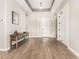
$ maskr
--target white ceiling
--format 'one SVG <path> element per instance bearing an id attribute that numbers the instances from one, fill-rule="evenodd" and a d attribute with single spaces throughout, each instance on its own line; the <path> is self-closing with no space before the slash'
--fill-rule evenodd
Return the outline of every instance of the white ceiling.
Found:
<path id="1" fill-rule="evenodd" d="M 30 14 L 31 13 L 32 13 L 31 9 L 29 8 L 28 4 L 26 4 L 25 0 L 16 0 L 17 3 L 22 7 L 23 7 L 24 10 L 25 8 L 26 13 Z"/>
<path id="2" fill-rule="evenodd" d="M 51 10 L 51 12 L 57 13 L 67 2 L 69 0 L 55 0 L 54 4 Z"/>
<path id="3" fill-rule="evenodd" d="M 42 1 L 44 4 L 43 3 L 42 8 L 49 8 L 52 0 L 49 1 L 49 0 L 27 0 L 32 2 L 29 2 L 33 4 L 31 6 L 34 8 L 40 8 L 39 4 L 40 6 L 40 3 L 38 2 Z M 33 12 L 32 11 L 28 4 L 27 4 L 25 0 L 15 0 L 29 13 Z M 52 4 L 52 8 L 51 11 L 48 12 L 56 12 L 57 10 L 60 6 L 63 1 L 66 1 L 64 0 L 55 0 L 53 6 Z M 44 1 L 45 1 L 45 2 L 44 3 Z M 48 5 L 47 6 L 47 4 L 48 4 Z"/>
<path id="4" fill-rule="evenodd" d="M 36 11 L 40 10 L 41 12 L 41 10 L 46 11 L 46 10 L 50 11 L 53 5 L 54 1 L 55 0 L 25 0 L 28 5 L 32 10 L 32 11 Z"/>

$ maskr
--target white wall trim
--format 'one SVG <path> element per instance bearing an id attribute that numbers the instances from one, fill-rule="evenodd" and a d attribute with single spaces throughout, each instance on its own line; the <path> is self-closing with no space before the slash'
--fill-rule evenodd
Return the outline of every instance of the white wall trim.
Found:
<path id="1" fill-rule="evenodd" d="M 10 49 L 11 48 L 7 48 L 5 49 L 0 49 L 0 51 L 5 52 L 9 51 Z"/>
<path id="2" fill-rule="evenodd" d="M 79 53 L 75 51 L 75 50 L 69 47 L 67 48 L 79 58 Z"/>
<path id="3" fill-rule="evenodd" d="M 39 38 L 43 37 L 48 38 L 56 38 L 56 36 L 29 36 L 29 38 Z"/>
<path id="4" fill-rule="evenodd" d="M 62 40 L 61 42 L 67 46 L 67 48 L 79 58 L 79 53 L 75 51 L 75 50 L 70 47 L 68 46 L 70 45 L 65 44 Z M 60 40 L 59 39 L 59 41 L 60 41 Z"/>

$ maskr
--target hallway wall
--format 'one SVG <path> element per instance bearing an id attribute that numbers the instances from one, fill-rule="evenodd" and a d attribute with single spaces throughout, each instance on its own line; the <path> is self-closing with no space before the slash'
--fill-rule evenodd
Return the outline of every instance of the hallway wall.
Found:
<path id="1" fill-rule="evenodd" d="M 0 0 L 0 50 L 2 50 L 6 48 L 6 33 L 5 24 L 6 26 L 5 19 L 5 0 Z"/>
<path id="2" fill-rule="evenodd" d="M 53 15 L 54 14 L 52 14 L 49 12 L 33 12 L 29 17 L 28 15 L 28 20 L 26 20 L 27 31 L 30 33 L 30 37 L 56 37 L 56 21 Z"/>
<path id="3" fill-rule="evenodd" d="M 68 47 L 73 53 L 79 57 L 79 6 L 78 5 L 79 5 L 79 0 L 71 0 L 69 1 L 69 15 L 67 15 L 65 14 L 65 16 L 68 16 L 69 17 L 69 25 L 68 24 L 67 25 L 69 27 L 69 35 L 67 34 L 69 36 L 69 39 L 68 39 Z M 65 21 L 67 17 L 66 18 L 65 17 L 63 17 L 63 20 L 65 18 Z M 68 3 L 68 2 L 67 3 Z M 62 9 L 62 8 L 61 9 Z M 67 22 L 68 23 L 68 22 Z M 67 30 L 67 29 L 66 29 Z M 67 44 L 66 45 L 67 45 Z"/>
<path id="4" fill-rule="evenodd" d="M 15 30 L 18 30 L 20 32 L 25 31 L 26 27 L 25 29 L 25 19 L 26 21 L 25 10 L 21 7 L 19 7 L 21 6 L 17 4 L 16 0 L 9 0 L 5 1 L 5 17 L 4 15 L 5 19 L 5 41 L 2 42 L 5 43 L 1 46 L 6 47 L 1 50 L 6 51 L 10 49 L 10 35 L 14 33 Z M 14 11 L 19 14 L 19 24 L 18 25 L 12 24 L 12 11 Z M 4 37 L 4 36 L 3 35 L 3 37 Z"/>
<path id="5" fill-rule="evenodd" d="M 70 47 L 75 51 L 79 53 L 79 0 L 70 0 Z M 78 55 L 79 57 L 79 54 Z"/>

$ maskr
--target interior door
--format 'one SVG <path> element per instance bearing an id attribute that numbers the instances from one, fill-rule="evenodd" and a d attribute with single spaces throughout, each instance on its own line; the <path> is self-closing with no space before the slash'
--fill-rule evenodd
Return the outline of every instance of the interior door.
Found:
<path id="1" fill-rule="evenodd" d="M 57 39 L 61 41 L 68 46 L 69 44 L 69 5 L 67 3 L 66 6 L 58 13 L 57 18 Z"/>
<path id="2" fill-rule="evenodd" d="M 57 34 L 58 41 L 59 40 L 63 41 L 65 33 L 64 34 L 65 30 L 65 26 L 64 28 L 65 23 L 64 25 L 64 19 L 62 19 L 63 17 L 63 15 L 58 15 L 57 26 L 57 32 L 58 36 Z"/>

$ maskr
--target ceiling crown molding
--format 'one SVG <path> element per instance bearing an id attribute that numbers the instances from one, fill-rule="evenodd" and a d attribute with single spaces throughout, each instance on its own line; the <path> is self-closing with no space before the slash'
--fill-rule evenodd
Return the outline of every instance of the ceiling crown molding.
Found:
<path id="1" fill-rule="evenodd" d="M 48 8 L 41 8 L 43 9 L 37 8 L 33 8 L 29 2 L 29 0 L 25 0 L 25 2 L 26 2 L 33 12 L 44 12 L 51 11 L 52 8 L 55 1 L 56 0 L 52 0 L 51 6 Z"/>

